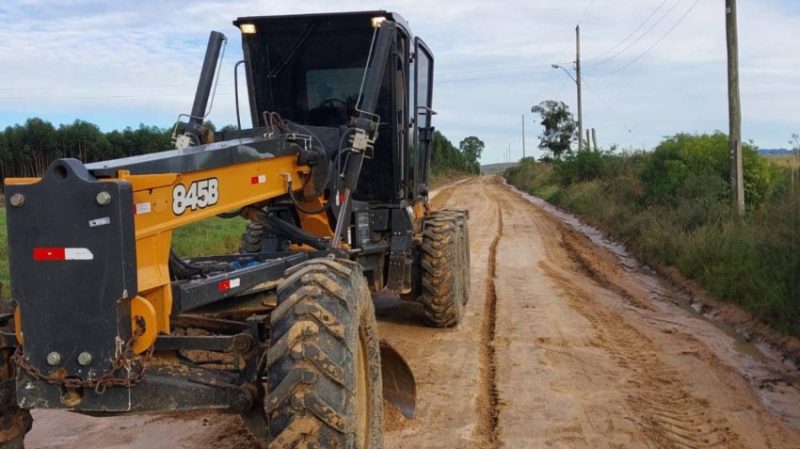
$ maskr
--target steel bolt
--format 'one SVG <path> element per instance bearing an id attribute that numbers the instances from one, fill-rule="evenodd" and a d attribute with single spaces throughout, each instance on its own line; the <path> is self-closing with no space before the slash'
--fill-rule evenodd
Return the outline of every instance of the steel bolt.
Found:
<path id="1" fill-rule="evenodd" d="M 96 200 L 99 205 L 103 205 L 104 206 L 110 204 L 110 203 L 112 199 L 111 194 L 105 191 L 100 191 L 96 196 Z"/>
<path id="2" fill-rule="evenodd" d="M 25 200 L 25 196 L 19 193 L 16 193 L 10 197 L 9 202 L 13 207 L 20 207 L 24 204 Z"/>
<path id="3" fill-rule="evenodd" d="M 52 352 L 47 355 L 46 360 L 49 365 L 54 366 L 58 365 L 61 363 L 62 359 L 61 355 L 57 352 Z"/>
<path id="4" fill-rule="evenodd" d="M 78 355 L 78 364 L 82 366 L 87 366 L 91 364 L 92 362 L 92 355 L 87 352 L 83 352 Z"/>

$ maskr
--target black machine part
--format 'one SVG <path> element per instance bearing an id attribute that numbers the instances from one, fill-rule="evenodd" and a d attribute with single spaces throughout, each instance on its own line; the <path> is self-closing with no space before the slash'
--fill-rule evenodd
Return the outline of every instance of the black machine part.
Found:
<path id="1" fill-rule="evenodd" d="M 356 129 L 352 137 L 352 144 L 343 175 L 343 206 L 339 213 L 332 243 L 332 247 L 337 247 L 342 236 L 344 217 L 350 214 L 349 202 L 352 192 L 356 189 L 367 147 L 375 140 L 378 126 L 375 113 L 381 86 L 388 60 L 392 50 L 396 34 L 396 24 L 386 19 L 376 28 L 373 46 L 374 50 L 369 59 L 369 63 L 364 75 L 363 90 L 360 97 L 361 102 L 357 109 L 359 113 L 356 123 Z"/>
<path id="2" fill-rule="evenodd" d="M 215 30 L 210 33 L 206 52 L 189 120 L 186 126 L 185 132 L 192 137 L 194 145 L 202 142 L 202 137 L 207 130 L 201 129 L 211 95 L 214 81 L 216 75 L 223 46 L 227 39 L 225 35 Z"/>
<path id="3" fill-rule="evenodd" d="M 19 206 L 8 208 L 9 254 L 13 297 L 17 302 L 23 316 L 22 329 L 25 340 L 25 360 L 43 373 L 64 369 L 64 375 L 91 378 L 104 372 L 117 351 L 115 339 L 126 341 L 131 337 L 130 300 L 137 292 L 137 274 L 131 185 L 126 182 L 97 182 L 80 162 L 74 159 L 60 159 L 50 165 L 39 183 L 7 186 L 5 194 L 8 205 L 10 197 L 24 198 L 23 202 L 13 201 Z M 89 354 L 90 363 L 79 363 L 78 358 L 81 353 Z M 24 399 L 26 390 L 22 389 L 20 400 Z"/>

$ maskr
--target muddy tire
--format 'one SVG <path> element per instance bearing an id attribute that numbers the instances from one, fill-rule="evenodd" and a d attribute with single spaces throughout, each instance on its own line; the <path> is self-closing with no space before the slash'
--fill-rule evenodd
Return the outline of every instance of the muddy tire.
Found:
<path id="1" fill-rule="evenodd" d="M 264 403 L 270 437 L 269 448 L 382 449 L 383 405 L 379 341 L 371 296 L 360 267 L 355 262 L 315 259 L 287 270 L 287 277 L 278 289 L 278 306 L 271 315 L 271 342 L 267 358 L 267 392 Z"/>
<path id="2" fill-rule="evenodd" d="M 10 359 L 13 349 L 11 348 L 2 348 L 0 351 L 0 394 L 3 394 L 0 398 L 0 449 L 24 449 L 23 441 L 26 434 L 32 428 L 32 419 L 29 411 L 21 409 L 16 406 L 16 399 L 14 394 L 5 394 L 14 391 L 14 378 L 15 368 Z"/>
<path id="3" fill-rule="evenodd" d="M 240 246 L 240 253 L 244 254 L 249 253 L 260 253 L 264 232 L 264 227 L 260 223 L 251 221 L 248 224 L 245 231 L 242 236 Z"/>
<path id="4" fill-rule="evenodd" d="M 420 270 L 422 290 L 421 301 L 423 305 L 426 322 L 433 327 L 451 327 L 457 325 L 462 318 L 469 294 L 469 259 L 467 217 L 466 212 L 454 210 L 441 210 L 433 213 L 425 220 Z"/>

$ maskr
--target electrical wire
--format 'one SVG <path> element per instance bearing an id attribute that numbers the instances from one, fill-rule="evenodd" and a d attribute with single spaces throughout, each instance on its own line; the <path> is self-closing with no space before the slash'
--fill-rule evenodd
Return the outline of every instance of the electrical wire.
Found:
<path id="1" fill-rule="evenodd" d="M 612 75 L 620 72 L 635 64 L 647 55 L 674 31 L 696 7 L 700 2 L 700 0 L 696 0 L 694 4 L 683 14 L 673 26 L 641 54 L 626 64 L 610 72 L 591 76 L 598 77 L 603 77 Z"/>
<path id="2" fill-rule="evenodd" d="M 599 66 L 612 61 L 629 50 L 634 46 L 640 42 L 643 38 L 649 34 L 668 17 L 672 14 L 672 12 L 685 0 L 677 0 L 668 11 L 652 24 L 648 29 L 629 44 L 619 51 L 609 57 L 597 62 L 586 64 L 582 67 L 585 69 Z"/>
<path id="3" fill-rule="evenodd" d="M 591 61 L 598 60 L 603 58 L 614 51 L 630 39 L 637 33 L 666 5 L 669 0 L 662 0 L 658 7 L 652 11 L 650 15 L 646 18 L 632 31 L 624 38 L 615 45 L 603 52 L 599 55 L 595 57 L 585 59 L 584 62 L 591 63 Z"/>
<path id="4" fill-rule="evenodd" d="M 630 133 L 637 140 L 639 140 L 638 136 L 617 111 L 611 104 L 610 102 L 605 99 L 603 95 L 600 94 L 600 92 L 593 88 L 591 84 L 587 83 L 586 80 L 582 80 L 583 84 L 587 86 L 592 93 L 610 110 L 617 120 L 621 123 L 628 133 Z"/>
<path id="5" fill-rule="evenodd" d="M 591 0 L 591 2 L 587 5 L 579 19 L 578 18 L 577 24 L 580 25 L 587 14 L 591 7 L 595 4 L 596 0 Z"/>

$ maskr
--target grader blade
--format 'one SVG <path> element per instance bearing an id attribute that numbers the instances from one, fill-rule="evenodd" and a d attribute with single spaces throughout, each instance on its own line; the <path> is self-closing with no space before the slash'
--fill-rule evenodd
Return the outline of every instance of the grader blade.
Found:
<path id="1" fill-rule="evenodd" d="M 416 382 L 412 371 L 402 356 L 390 345 L 384 341 L 380 341 L 381 364 L 383 380 L 383 394 L 384 398 L 397 407 L 406 418 L 414 418 L 416 405 Z"/>

